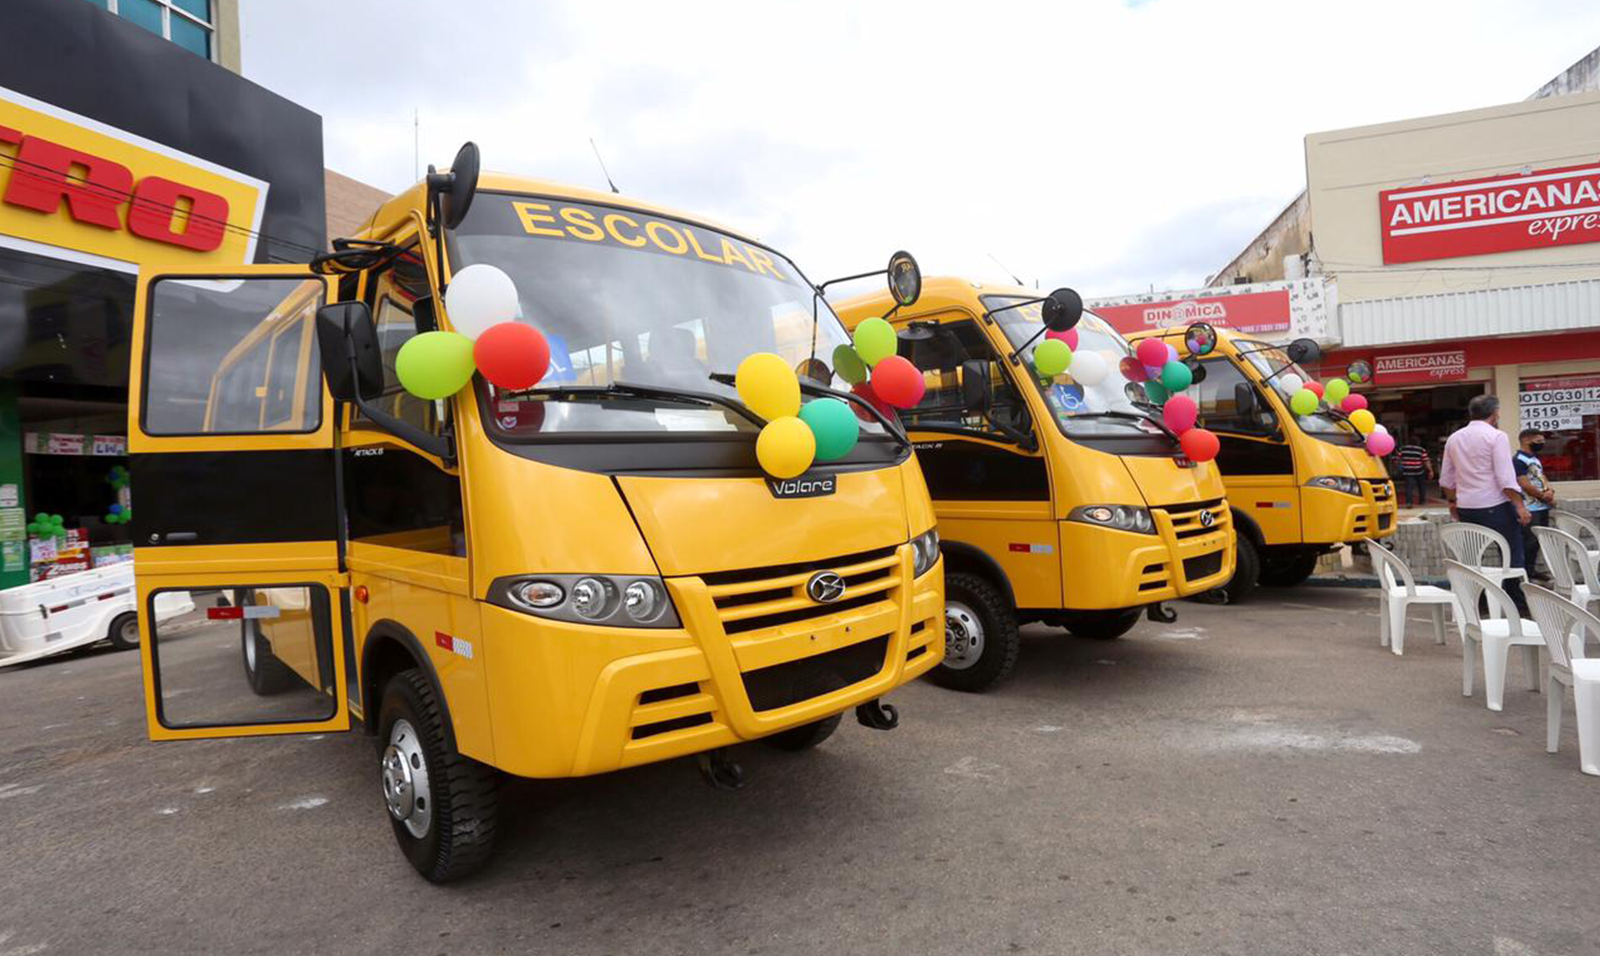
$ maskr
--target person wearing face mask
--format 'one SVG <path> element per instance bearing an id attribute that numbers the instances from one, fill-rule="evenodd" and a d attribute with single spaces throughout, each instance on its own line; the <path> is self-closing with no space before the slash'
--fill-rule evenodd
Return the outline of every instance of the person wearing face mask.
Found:
<path id="1" fill-rule="evenodd" d="M 1519 433 L 1520 449 L 1513 457 L 1513 466 L 1531 521 L 1522 527 L 1524 567 L 1533 581 L 1549 582 L 1549 573 L 1536 570 L 1539 553 L 1538 540 L 1532 529 L 1549 525 L 1550 511 L 1555 499 L 1554 491 L 1550 488 L 1538 453 L 1545 445 L 1544 435 L 1536 429 L 1524 429 Z"/>

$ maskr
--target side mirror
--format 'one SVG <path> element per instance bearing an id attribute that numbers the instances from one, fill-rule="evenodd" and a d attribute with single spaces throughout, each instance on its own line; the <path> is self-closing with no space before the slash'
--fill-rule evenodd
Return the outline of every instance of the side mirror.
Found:
<path id="1" fill-rule="evenodd" d="M 1302 364 L 1319 361 L 1322 356 L 1321 348 L 1314 340 L 1307 338 L 1301 338 L 1295 340 L 1288 345 L 1285 351 L 1288 358 L 1298 364 Z"/>
<path id="2" fill-rule="evenodd" d="M 469 141 L 462 146 L 454 158 L 449 172 L 441 173 L 433 171 L 432 166 L 426 179 L 429 192 L 437 195 L 440 220 L 447 229 L 454 229 L 459 227 L 469 210 L 476 191 L 480 172 L 480 152 L 475 143 Z"/>
<path id="3" fill-rule="evenodd" d="M 1365 360 L 1357 360 L 1348 365 L 1346 372 L 1349 381 L 1356 384 L 1362 384 L 1371 379 L 1373 373 L 1371 364 Z"/>
<path id="4" fill-rule="evenodd" d="M 1083 312 L 1083 304 L 1080 294 L 1069 288 L 1057 288 L 1041 304 L 1042 317 L 1045 324 L 1051 331 L 1064 332 L 1076 326 Z"/>
<path id="5" fill-rule="evenodd" d="M 963 405 L 966 410 L 985 415 L 989 412 L 992 402 L 989 362 L 980 359 L 962 361 L 961 368 L 961 390 Z"/>
<path id="6" fill-rule="evenodd" d="M 921 370 L 945 372 L 952 371 L 959 367 L 962 350 L 958 339 L 948 328 L 932 322 L 913 322 L 898 333 L 898 354 L 905 357 Z"/>
<path id="7" fill-rule="evenodd" d="M 922 285 L 922 278 L 918 264 L 910 253 L 902 250 L 892 254 L 886 271 L 889 291 L 899 307 L 909 307 L 919 299 Z"/>
<path id="8" fill-rule="evenodd" d="M 363 395 L 376 394 L 383 389 L 382 358 L 375 327 L 369 308 L 363 301 L 327 304 L 318 310 L 316 318 L 317 339 L 322 367 L 331 395 L 337 401 L 358 401 Z"/>

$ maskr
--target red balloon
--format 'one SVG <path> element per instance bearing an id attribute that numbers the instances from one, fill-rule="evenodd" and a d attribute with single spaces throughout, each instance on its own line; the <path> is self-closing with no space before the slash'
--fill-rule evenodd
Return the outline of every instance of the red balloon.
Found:
<path id="1" fill-rule="evenodd" d="M 870 382 L 861 382 L 851 386 L 851 391 L 867 402 L 892 421 L 896 421 L 895 409 L 882 400 L 874 391 Z M 877 419 L 858 405 L 852 405 L 852 409 L 860 420 L 865 423 L 877 424 Z"/>
<path id="2" fill-rule="evenodd" d="M 1065 342 L 1069 349 L 1074 350 L 1078 349 L 1079 339 L 1078 329 L 1075 328 L 1060 332 L 1053 330 L 1047 330 L 1044 336 L 1048 339 L 1056 339 Z"/>
<path id="3" fill-rule="evenodd" d="M 1169 397 L 1163 406 L 1163 421 L 1169 429 L 1180 436 L 1194 428 L 1197 419 L 1198 407 L 1193 399 L 1181 394 Z"/>
<path id="4" fill-rule="evenodd" d="M 1167 346 L 1164 340 L 1157 338 L 1148 338 L 1139 343 L 1136 350 L 1136 356 L 1143 365 L 1149 367 L 1160 367 L 1165 365 L 1169 357 Z"/>
<path id="5" fill-rule="evenodd" d="M 549 345 L 542 333 L 529 325 L 512 321 L 499 323 L 481 333 L 474 344 L 473 355 L 478 370 L 489 382 L 502 389 L 515 390 L 528 388 L 538 383 L 548 371 L 550 355 Z"/>
<path id="6" fill-rule="evenodd" d="M 1320 400 L 1324 395 L 1324 387 L 1322 383 L 1315 381 L 1306 381 L 1302 386 L 1316 394 Z"/>
<path id="7" fill-rule="evenodd" d="M 1210 461 L 1216 457 L 1220 449 L 1220 442 L 1216 435 L 1207 429 L 1193 428 L 1180 435 L 1180 445 L 1185 455 L 1194 462 Z"/>
<path id="8" fill-rule="evenodd" d="M 1126 356 L 1119 363 L 1119 368 L 1124 378 L 1131 382 L 1145 382 L 1149 377 L 1146 368 L 1135 356 Z"/>
<path id="9" fill-rule="evenodd" d="M 925 392 L 925 383 L 922 373 L 908 360 L 901 356 L 896 355 L 885 358 L 872 368 L 871 385 L 878 398 L 890 405 L 902 408 L 913 408 L 922 398 Z"/>
<path id="10" fill-rule="evenodd" d="M 1341 406 L 1342 410 L 1347 414 L 1359 409 L 1363 409 L 1368 407 L 1368 401 L 1364 396 L 1355 393 L 1351 393 L 1342 401 Z"/>

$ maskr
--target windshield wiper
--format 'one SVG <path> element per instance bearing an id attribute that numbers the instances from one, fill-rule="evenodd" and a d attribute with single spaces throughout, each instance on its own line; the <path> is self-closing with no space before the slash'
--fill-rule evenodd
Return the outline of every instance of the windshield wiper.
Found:
<path id="1" fill-rule="evenodd" d="M 865 408 L 901 446 L 909 451 L 913 449 L 911 441 L 900 427 L 871 403 L 852 392 L 839 391 L 801 377 L 799 384 L 802 393 L 815 396 L 830 397 Z M 736 387 L 735 375 L 728 373 L 714 372 L 709 375 L 709 379 L 730 387 Z"/>
<path id="2" fill-rule="evenodd" d="M 630 383 L 616 381 L 603 386 L 576 385 L 558 386 L 530 389 L 518 394 L 528 394 L 587 399 L 622 398 L 653 399 L 708 406 L 719 406 L 732 411 L 759 428 L 766 423 L 739 400 L 713 393 L 673 387 Z"/>
<path id="3" fill-rule="evenodd" d="M 1108 417 L 1138 422 L 1149 423 L 1176 440 L 1178 436 L 1167 427 L 1165 423 L 1154 417 L 1140 414 L 1116 410 L 1103 410 L 1074 413 L 1070 415 L 1069 419 Z M 1131 403 L 1138 407 L 1146 407 L 1146 403 Z M 1147 407 L 1156 408 L 1152 403 Z"/>

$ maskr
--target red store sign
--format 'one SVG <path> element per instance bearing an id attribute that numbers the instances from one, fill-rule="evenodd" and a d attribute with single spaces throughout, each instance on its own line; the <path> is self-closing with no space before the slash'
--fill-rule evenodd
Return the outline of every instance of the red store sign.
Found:
<path id="1" fill-rule="evenodd" d="M 1159 302 L 1093 306 L 1093 312 L 1125 335 L 1157 328 L 1170 328 L 1200 322 L 1248 333 L 1282 331 L 1290 329 L 1290 297 L 1287 289 L 1220 296 L 1199 297 Z"/>
<path id="2" fill-rule="evenodd" d="M 1458 381 L 1466 378 L 1467 366 L 1465 350 L 1382 356 L 1373 361 L 1373 382 L 1378 386 Z"/>
<path id="3" fill-rule="evenodd" d="M 1386 190 L 1379 193 L 1383 262 L 1388 264 L 1459 257 L 1600 241 L 1600 165 L 1588 165 L 1549 169 L 1444 184 Z"/>

